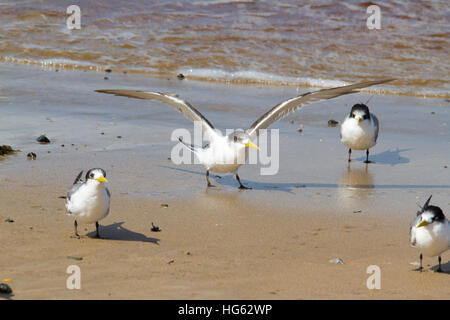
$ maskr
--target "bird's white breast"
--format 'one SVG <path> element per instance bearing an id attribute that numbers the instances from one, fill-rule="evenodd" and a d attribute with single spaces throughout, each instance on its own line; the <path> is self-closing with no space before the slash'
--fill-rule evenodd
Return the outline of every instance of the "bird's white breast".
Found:
<path id="1" fill-rule="evenodd" d="M 75 217 L 78 222 L 85 223 L 93 223 L 106 217 L 109 213 L 110 201 L 109 197 L 105 188 L 103 185 L 97 186 L 95 185 L 85 184 L 79 188 L 66 202 L 66 209 Z"/>
<path id="2" fill-rule="evenodd" d="M 368 149 L 372 147 L 376 144 L 375 135 L 375 129 L 371 121 L 365 120 L 358 124 L 357 120 L 353 118 L 348 117 L 341 125 L 341 140 L 348 148 L 356 150 L 364 150 Z"/>
<path id="3" fill-rule="evenodd" d="M 437 256 L 441 254 L 445 251 L 450 248 L 450 226 L 447 220 L 442 223 L 433 223 L 427 226 L 417 228 L 414 226 L 411 231 L 411 239 L 415 241 L 414 247 L 419 248 L 424 255 L 429 256 Z"/>
<path id="4" fill-rule="evenodd" d="M 217 173 L 224 173 L 235 172 L 241 165 L 245 163 L 246 158 L 245 147 L 235 143 L 229 143 L 228 137 L 219 137 L 210 143 L 210 147 L 205 150 L 203 150 L 197 155 L 200 161 L 207 169 Z"/>

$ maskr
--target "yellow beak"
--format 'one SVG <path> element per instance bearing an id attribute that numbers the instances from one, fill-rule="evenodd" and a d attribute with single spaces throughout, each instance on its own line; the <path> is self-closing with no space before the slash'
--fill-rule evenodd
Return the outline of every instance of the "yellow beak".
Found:
<path id="1" fill-rule="evenodd" d="M 244 145 L 247 147 L 250 147 L 256 149 L 256 150 L 260 150 L 260 148 L 256 145 L 254 144 L 250 141 Z"/>
<path id="2" fill-rule="evenodd" d="M 423 220 L 415 227 L 417 228 L 429 225 L 430 223 L 425 220 Z"/>
<path id="3" fill-rule="evenodd" d="M 356 117 L 357 122 L 360 123 L 362 121 L 361 117 Z"/>
<path id="4" fill-rule="evenodd" d="M 96 179 L 97 181 L 102 182 L 108 182 L 108 180 L 104 177 L 100 177 Z"/>

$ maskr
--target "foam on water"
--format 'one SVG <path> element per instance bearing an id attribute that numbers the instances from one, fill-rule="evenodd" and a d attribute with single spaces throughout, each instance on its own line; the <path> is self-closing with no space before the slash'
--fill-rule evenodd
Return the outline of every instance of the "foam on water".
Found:
<path id="1" fill-rule="evenodd" d="M 325 88 L 343 86 L 349 84 L 348 82 L 326 79 L 317 79 L 305 77 L 292 77 L 284 76 L 263 72 L 249 70 L 232 72 L 216 69 L 182 69 L 178 72 L 193 79 L 215 81 L 221 81 L 243 83 L 251 83 L 275 85 L 300 86 L 316 87 Z"/>

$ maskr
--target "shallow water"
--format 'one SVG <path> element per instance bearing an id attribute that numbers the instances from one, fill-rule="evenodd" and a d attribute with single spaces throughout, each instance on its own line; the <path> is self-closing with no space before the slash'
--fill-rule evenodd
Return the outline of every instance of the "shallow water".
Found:
<path id="1" fill-rule="evenodd" d="M 350 212 L 370 209 L 388 214 L 414 214 L 417 208 L 416 203 L 422 203 L 431 193 L 435 202 L 446 208 L 450 193 L 449 145 L 450 129 L 450 108 L 444 99 L 425 99 L 414 97 L 374 96 L 368 105 L 380 121 L 380 135 L 377 145 L 371 149 L 370 157 L 375 163 L 365 166 L 365 151 L 354 151 L 350 169 L 347 164 L 347 150 L 339 140 L 339 127 L 327 127 L 328 119 L 342 120 L 354 104 L 369 98 L 367 94 L 354 94 L 310 105 L 295 112 L 271 127 L 279 130 L 279 171 L 274 175 L 261 175 L 262 165 L 243 165 L 239 171 L 243 183 L 254 189 L 240 192 L 236 180 L 230 175 L 212 179 L 217 188 L 206 189 L 205 170 L 201 165 L 174 164 L 169 158 L 178 141 L 171 141 L 171 134 L 175 129 L 184 128 L 193 133 L 193 124 L 179 113 L 163 104 L 96 93 L 94 89 L 120 88 L 151 89 L 156 91 L 176 93 L 191 103 L 220 130 L 246 128 L 271 107 L 304 91 L 289 87 L 254 86 L 171 79 L 154 79 L 138 74 L 110 73 L 108 81 L 103 80 L 103 74 L 79 71 L 49 71 L 36 67 L 4 64 L 0 63 L 0 73 L 7 79 L 0 91 L 7 99 L 0 102 L 0 144 L 7 144 L 21 150 L 18 154 L 7 157 L 0 162 L 0 182 L 4 185 L 10 183 L 39 188 L 44 192 L 51 190 L 55 197 L 63 195 L 80 170 L 101 166 L 106 170 L 109 181 L 108 186 L 116 197 L 134 196 L 161 199 L 205 198 L 219 203 L 224 196 L 235 198 L 240 201 L 275 207 L 279 206 L 328 211 L 335 206 Z M 38 144 L 35 139 L 44 132 L 53 143 L 46 145 Z M 36 152 L 37 160 L 31 161 L 26 158 L 27 152 Z"/>
<path id="2" fill-rule="evenodd" d="M 327 1 L 234 1 L 230 0 L 204 1 L 131 1 L 114 0 L 78 1 L 81 11 L 81 30 L 69 30 L 66 25 L 66 3 L 56 0 L 41 0 L 21 1 L 1 0 L 0 5 L 0 61 L 37 64 L 45 67 L 96 70 L 111 68 L 118 71 L 139 72 L 165 76 L 182 73 L 191 78 L 207 81 L 232 81 L 238 83 L 259 83 L 271 85 L 330 87 L 362 79 L 394 77 L 402 80 L 372 90 L 426 97 L 448 98 L 450 89 L 449 26 L 450 9 L 447 1 L 391 1 L 381 4 L 381 30 L 369 30 L 366 26 L 368 2 L 350 1 L 331 3 Z"/>

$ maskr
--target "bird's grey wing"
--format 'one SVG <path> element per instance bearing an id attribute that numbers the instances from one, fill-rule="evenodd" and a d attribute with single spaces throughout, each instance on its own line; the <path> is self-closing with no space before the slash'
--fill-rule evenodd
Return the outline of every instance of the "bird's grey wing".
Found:
<path id="1" fill-rule="evenodd" d="M 195 123 L 200 121 L 203 132 L 211 137 L 217 134 L 212 124 L 196 109 L 188 102 L 173 96 L 167 94 L 156 92 L 149 92 L 130 90 L 119 90 L 113 89 L 111 90 L 94 90 L 97 92 L 109 94 L 113 94 L 117 96 L 123 96 L 133 98 L 149 100 L 157 100 L 166 104 L 176 109 L 180 112 L 187 118 L 191 120 Z"/>
<path id="2" fill-rule="evenodd" d="M 67 192 L 66 197 L 65 197 L 67 201 L 70 200 L 71 195 L 77 191 L 83 183 L 82 178 L 81 179 L 83 172 L 82 170 L 77 176 L 72 185 Z"/>
<path id="3" fill-rule="evenodd" d="M 377 141 L 379 130 L 379 123 L 378 118 L 374 115 L 372 113 L 371 117 L 373 120 L 374 125 L 375 129 L 375 142 Z"/>
<path id="4" fill-rule="evenodd" d="M 66 200 L 68 201 L 72 198 L 70 197 L 85 183 L 80 180 L 81 181 L 79 181 L 71 186 L 67 192 L 66 196 Z"/>
<path id="5" fill-rule="evenodd" d="M 415 227 L 421 221 L 421 217 L 420 215 L 416 215 L 418 216 L 411 222 L 410 227 L 410 242 L 411 246 L 415 247 L 416 245 Z"/>
<path id="6" fill-rule="evenodd" d="M 105 190 L 107 194 L 109 201 L 111 197 L 111 194 L 108 188 L 105 188 Z M 109 214 L 110 208 L 110 201 L 107 209 L 107 214 Z"/>
<path id="7" fill-rule="evenodd" d="M 290 113 L 305 105 L 315 102 L 334 98 L 343 95 L 359 92 L 359 89 L 396 80 L 394 79 L 383 79 L 385 80 L 365 81 L 350 85 L 328 89 L 324 89 L 313 92 L 309 92 L 282 102 L 271 109 L 253 123 L 251 127 L 247 131 L 248 134 L 253 137 L 259 134 L 259 129 L 264 129 L 269 127 L 273 123 Z"/>
<path id="8" fill-rule="evenodd" d="M 74 181 L 73 185 L 77 184 L 78 182 L 82 181 L 81 176 L 82 178 L 83 171 L 81 171 L 78 175 Z"/>

